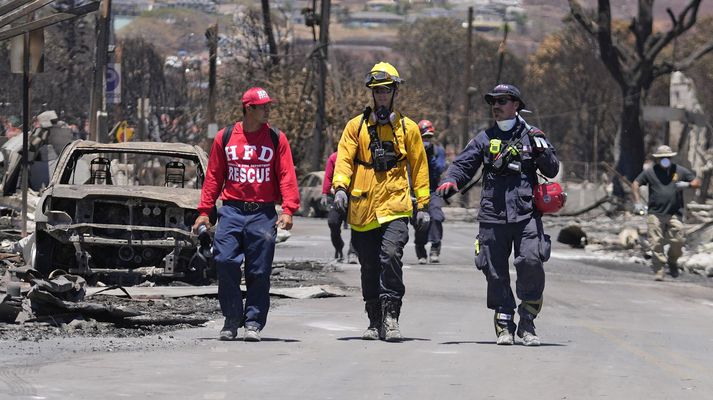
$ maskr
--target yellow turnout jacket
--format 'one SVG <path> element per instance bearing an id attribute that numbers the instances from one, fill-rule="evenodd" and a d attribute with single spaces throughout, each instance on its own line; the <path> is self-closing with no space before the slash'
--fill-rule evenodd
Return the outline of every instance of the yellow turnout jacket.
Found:
<path id="1" fill-rule="evenodd" d="M 419 210 L 429 205 L 429 179 L 427 158 L 418 126 L 415 122 L 397 113 L 398 118 L 390 125 L 378 125 L 376 129 L 380 140 L 394 142 L 397 155 L 401 160 L 390 170 L 383 172 L 377 172 L 370 166 L 361 165 L 357 159 L 369 164 L 373 162 L 370 147 L 370 136 L 368 131 L 369 119 L 360 124 L 363 115 L 356 116 L 347 123 L 339 143 L 337 160 L 332 184 L 335 190 L 344 188 L 349 194 L 349 203 L 348 222 L 355 231 L 367 231 L 377 228 L 382 224 L 399 218 L 412 216 L 413 208 L 409 183 L 409 173 L 412 180 L 413 190 Z"/>

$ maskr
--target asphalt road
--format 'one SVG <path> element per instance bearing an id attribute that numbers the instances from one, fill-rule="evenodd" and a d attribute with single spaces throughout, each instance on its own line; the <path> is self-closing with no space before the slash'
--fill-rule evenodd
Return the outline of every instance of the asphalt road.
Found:
<path id="1" fill-rule="evenodd" d="M 475 224 L 447 223 L 441 265 L 417 265 L 412 243 L 407 247 L 404 258 L 407 291 L 401 317 L 402 332 L 408 339 L 402 343 L 366 342 L 358 339 L 367 322 L 358 290 L 348 297 L 288 301 L 272 311 L 261 343 L 221 342 L 215 340 L 222 321 L 216 321 L 203 328 L 179 331 L 153 340 L 156 346 L 136 345 L 116 339 L 115 348 L 92 348 L 92 342 L 80 343 L 71 338 L 44 343 L 27 343 L 27 356 L 3 359 L 3 348 L 18 345 L 0 342 L 0 399 L 138 399 L 529 399 L 713 399 L 713 290 L 704 278 L 687 277 L 655 283 L 646 266 L 617 264 L 601 259 L 590 260 L 582 251 L 555 246 L 552 259 L 546 264 L 547 278 L 544 309 L 536 321 L 542 347 L 495 346 L 491 311 L 485 308 L 485 278 L 472 265 L 472 245 L 476 228 Z M 277 258 L 329 258 L 332 254 L 325 220 L 297 218 L 292 238 L 279 246 Z M 359 288 L 359 266 L 343 264 L 335 274 L 349 287 Z"/>

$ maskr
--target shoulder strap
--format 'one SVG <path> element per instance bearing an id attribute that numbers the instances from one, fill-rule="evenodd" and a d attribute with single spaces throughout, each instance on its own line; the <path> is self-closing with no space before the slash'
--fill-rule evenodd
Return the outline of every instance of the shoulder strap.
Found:
<path id="1" fill-rule="evenodd" d="M 223 148 L 227 147 L 227 146 L 232 135 L 234 124 L 225 127 L 224 132 L 222 138 L 222 144 Z M 275 150 L 277 151 L 279 144 L 279 138 L 280 130 L 274 127 L 270 127 L 270 133 L 272 142 Z"/>
<path id="2" fill-rule="evenodd" d="M 276 152 L 278 151 L 279 145 L 279 137 L 280 133 L 279 129 L 278 129 L 274 127 L 270 127 L 270 133 L 273 145 Z"/>
<path id="3" fill-rule="evenodd" d="M 232 135 L 233 130 L 235 124 L 232 124 L 225 127 L 224 130 L 222 138 L 222 146 L 223 148 L 227 147 L 227 146 Z"/>

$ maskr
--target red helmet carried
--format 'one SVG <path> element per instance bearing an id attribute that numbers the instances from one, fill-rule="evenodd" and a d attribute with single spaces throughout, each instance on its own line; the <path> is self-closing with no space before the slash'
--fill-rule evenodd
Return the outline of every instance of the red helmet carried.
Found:
<path id="1" fill-rule="evenodd" d="M 536 185 L 533 191 L 534 193 L 534 201 L 536 209 L 543 214 L 556 213 L 564 207 L 566 201 L 567 195 L 563 190 L 559 183 L 555 182 L 547 182 Z"/>
<path id="2" fill-rule="evenodd" d="M 435 130 L 431 121 L 427 120 L 424 119 L 419 122 L 418 125 L 422 136 L 433 136 L 435 131 Z"/>

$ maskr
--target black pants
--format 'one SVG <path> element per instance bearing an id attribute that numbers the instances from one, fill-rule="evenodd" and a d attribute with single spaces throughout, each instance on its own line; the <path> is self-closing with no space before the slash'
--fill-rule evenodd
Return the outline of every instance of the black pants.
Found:
<path id="1" fill-rule="evenodd" d="M 346 219 L 346 213 L 337 210 L 333 203 L 331 203 L 329 209 L 327 216 L 328 224 L 330 231 L 330 238 L 335 251 L 342 252 L 344 246 L 344 242 L 341 236 L 341 225 Z M 356 254 L 353 244 L 350 242 L 348 254 Z"/>
<path id="2" fill-rule="evenodd" d="M 430 241 L 431 245 L 430 254 L 440 255 L 441 242 L 443 235 L 443 222 L 445 218 L 442 208 L 444 204 L 444 200 L 439 196 L 432 192 L 430 198 L 429 213 L 431 220 L 428 228 L 421 230 L 415 229 L 415 235 L 414 242 L 417 258 L 427 258 L 426 244 Z M 416 215 L 414 210 L 414 220 Z M 415 220 L 414 225 L 415 228 Z"/>
<path id="3" fill-rule="evenodd" d="M 403 249 L 408 240 L 408 218 L 401 218 L 382 225 L 379 228 L 364 232 L 352 231 L 352 242 L 357 252 L 361 268 L 362 295 L 365 301 L 376 300 L 382 298 L 389 298 L 400 299 L 404 296 L 405 288 L 403 281 L 402 263 Z"/>

